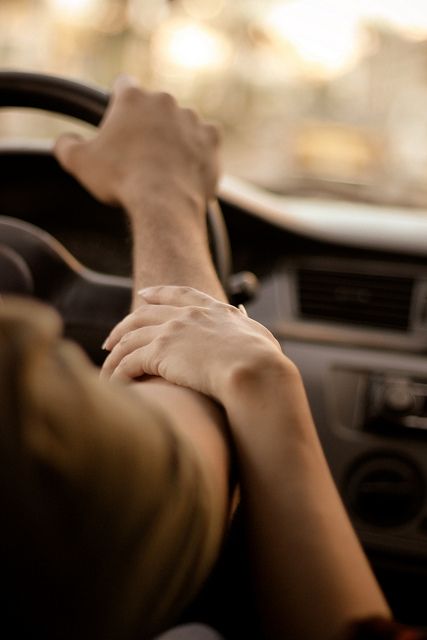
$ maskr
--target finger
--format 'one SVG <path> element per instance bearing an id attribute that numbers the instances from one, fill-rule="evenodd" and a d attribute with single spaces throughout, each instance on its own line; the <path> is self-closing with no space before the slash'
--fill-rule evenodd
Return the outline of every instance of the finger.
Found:
<path id="1" fill-rule="evenodd" d="M 140 84 L 137 78 L 133 76 L 125 74 L 118 75 L 113 84 L 113 97 L 117 97 L 124 93 L 130 88 L 136 88 L 141 90 Z"/>
<path id="2" fill-rule="evenodd" d="M 140 307 L 126 317 L 114 327 L 102 346 L 103 349 L 111 351 L 120 340 L 128 333 L 140 328 L 159 325 L 175 317 L 177 313 L 176 307 L 155 305 L 143 304 Z"/>
<path id="3" fill-rule="evenodd" d="M 127 381 L 136 379 L 144 375 L 158 375 L 157 369 L 154 365 L 154 358 L 149 354 L 153 351 L 152 344 L 150 344 L 139 348 L 122 359 L 111 374 L 110 379 L 115 380 Z"/>
<path id="4" fill-rule="evenodd" d="M 177 307 L 195 306 L 210 307 L 221 304 L 218 300 L 194 288 L 185 286 L 175 286 L 170 285 L 166 286 L 160 286 L 145 288 L 138 291 L 138 295 L 149 304 L 158 305 L 171 305 Z"/>
<path id="5" fill-rule="evenodd" d="M 64 134 L 59 137 L 54 145 L 53 152 L 60 165 L 67 171 L 71 173 L 76 173 L 77 169 L 82 165 L 84 160 L 83 153 L 86 145 L 86 141 L 80 135 L 68 133 L 70 134 Z"/>
<path id="6" fill-rule="evenodd" d="M 100 124 L 100 129 L 113 117 L 118 103 L 125 98 L 125 96 L 135 93 L 142 94 L 146 93 L 141 88 L 137 78 L 125 74 L 121 74 L 114 80 L 112 91 L 107 109 L 106 110 Z"/>
<path id="7" fill-rule="evenodd" d="M 205 127 L 206 134 L 211 143 L 215 146 L 219 146 L 221 144 L 222 136 L 219 127 L 211 123 L 207 123 Z"/>
<path id="8" fill-rule="evenodd" d="M 111 352 L 104 362 L 101 370 L 102 378 L 110 376 L 121 360 L 131 353 L 153 341 L 154 338 L 158 335 L 161 330 L 157 327 L 144 327 L 125 333 L 113 348 Z"/>
<path id="9" fill-rule="evenodd" d="M 177 104 L 175 98 L 171 94 L 167 92 L 161 91 L 162 92 L 153 93 L 152 95 L 153 99 L 157 102 L 157 104 L 160 108 L 164 108 L 169 110 L 176 108 Z"/>
<path id="10" fill-rule="evenodd" d="M 182 107 L 181 112 L 184 118 L 186 118 L 191 125 L 195 125 L 200 123 L 200 120 L 198 115 L 193 109 L 187 108 L 183 108 Z"/>

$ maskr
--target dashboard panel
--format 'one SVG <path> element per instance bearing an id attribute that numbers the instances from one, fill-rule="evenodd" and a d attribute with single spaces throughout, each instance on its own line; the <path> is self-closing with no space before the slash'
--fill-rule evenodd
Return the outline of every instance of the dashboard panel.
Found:
<path id="1" fill-rule="evenodd" d="M 299 366 L 322 444 L 335 481 L 357 531 L 397 616 L 411 624 L 427 625 L 422 581 L 427 573 L 427 327 L 425 308 L 427 257 L 417 251 L 413 253 L 379 250 L 330 242 L 322 242 L 276 225 L 274 232 L 257 216 L 250 218 L 236 207 L 226 213 L 238 268 L 251 268 L 261 275 L 258 297 L 246 306 L 250 315 L 267 326 L 278 338 L 284 352 Z"/>

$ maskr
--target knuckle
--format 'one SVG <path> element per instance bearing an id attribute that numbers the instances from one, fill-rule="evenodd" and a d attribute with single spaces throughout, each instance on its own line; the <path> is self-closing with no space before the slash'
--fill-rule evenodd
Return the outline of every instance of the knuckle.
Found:
<path id="1" fill-rule="evenodd" d="M 234 315 L 238 317 L 241 317 L 242 315 L 241 311 L 236 307 L 234 305 L 219 301 L 214 301 L 211 306 L 214 309 L 225 314 Z"/>
<path id="2" fill-rule="evenodd" d="M 103 363 L 101 371 L 105 373 L 111 372 L 112 368 L 113 370 L 112 360 L 111 356 L 108 356 Z"/>
<path id="3" fill-rule="evenodd" d="M 196 291 L 193 287 L 186 285 L 180 287 L 182 295 L 183 294 L 191 294 L 195 292 Z"/>
<path id="4" fill-rule="evenodd" d="M 147 291 L 152 295 L 156 295 L 154 296 L 161 295 L 169 290 L 167 285 L 166 285 L 158 285 L 151 287 Z M 141 310 L 143 310 L 144 306 L 145 305 L 142 305 Z"/>
<path id="5" fill-rule="evenodd" d="M 81 161 L 88 149 L 88 146 L 86 142 L 81 142 L 77 144 L 68 145 L 65 150 L 63 158 L 66 165 L 70 168 L 74 168 L 81 163 Z"/>
<path id="6" fill-rule="evenodd" d="M 197 114 L 193 109 L 189 108 L 185 108 L 183 109 L 182 110 L 182 114 L 186 116 L 191 122 L 196 123 L 200 120 Z"/>
<path id="7" fill-rule="evenodd" d="M 187 311 L 187 316 L 190 321 L 199 321 L 204 317 L 204 313 L 202 308 L 197 307 L 192 307 Z"/>
<path id="8" fill-rule="evenodd" d="M 162 368 L 162 362 L 163 362 L 161 357 L 158 352 L 157 354 L 156 352 L 152 355 L 151 362 L 151 373 L 155 375 L 160 375 L 160 372 Z"/>
<path id="9" fill-rule="evenodd" d="M 124 334 L 123 335 L 120 339 L 118 346 L 122 346 L 129 342 L 132 336 L 132 331 L 129 331 Z"/>
<path id="10" fill-rule="evenodd" d="M 140 100 L 143 95 L 142 90 L 138 87 L 134 85 L 130 85 L 123 88 L 121 95 L 122 100 L 129 103 L 132 103 Z"/>
<path id="11" fill-rule="evenodd" d="M 178 319 L 174 319 L 172 320 L 171 320 L 169 325 L 169 329 L 172 334 L 175 334 L 183 330 L 185 326 L 185 324 L 182 320 Z M 161 336 L 166 339 L 166 336 Z"/>
<path id="12" fill-rule="evenodd" d="M 160 92 L 156 94 L 157 101 L 159 105 L 167 109 L 170 109 L 176 106 L 176 102 L 173 96 L 167 92 Z"/>
<path id="13" fill-rule="evenodd" d="M 216 146 L 220 144 L 221 142 L 221 133 L 219 129 L 216 125 L 210 124 L 206 125 L 205 126 L 205 130 L 207 134 L 208 138 L 212 144 Z"/>
<path id="14" fill-rule="evenodd" d="M 147 305 L 142 305 L 133 313 L 132 326 L 134 328 L 139 327 L 143 321 L 146 314 L 148 308 Z"/>
<path id="15" fill-rule="evenodd" d="M 132 359 L 132 354 L 128 354 L 124 356 L 123 357 L 118 364 L 117 369 L 119 371 L 124 371 L 128 370 L 131 366 L 133 358 Z"/>
<path id="16" fill-rule="evenodd" d="M 240 318 L 245 317 L 240 310 L 236 307 L 232 305 L 227 305 L 226 308 L 228 312 L 229 313 L 235 316 Z"/>
<path id="17" fill-rule="evenodd" d="M 157 352 L 161 351 L 166 348 L 169 341 L 168 336 L 164 334 L 162 334 L 154 338 L 154 339 L 152 343 L 155 348 Z"/>

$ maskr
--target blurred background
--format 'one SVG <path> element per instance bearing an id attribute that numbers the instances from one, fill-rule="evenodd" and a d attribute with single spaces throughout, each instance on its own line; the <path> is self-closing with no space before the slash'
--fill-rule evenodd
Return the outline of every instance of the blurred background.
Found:
<path id="1" fill-rule="evenodd" d="M 181 102 L 198 110 L 206 118 L 220 123 L 224 133 L 224 170 L 275 192 L 401 205 L 417 208 L 427 208 L 427 0 L 0 0 L 0 68 L 60 74 L 108 88 L 121 71 L 137 76 L 145 87 L 172 92 Z M 71 126 L 60 118 L 14 110 L 0 111 L 0 137 L 51 137 Z"/>

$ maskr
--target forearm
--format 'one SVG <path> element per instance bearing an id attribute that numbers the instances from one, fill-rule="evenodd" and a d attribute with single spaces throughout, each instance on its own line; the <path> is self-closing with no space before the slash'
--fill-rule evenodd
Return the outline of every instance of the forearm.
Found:
<path id="1" fill-rule="evenodd" d="M 155 403 L 168 420 L 178 439 L 187 447 L 192 450 L 194 457 L 198 462 L 202 471 L 203 480 L 205 484 L 208 501 L 212 508 L 213 519 L 216 521 L 217 531 L 223 532 L 225 519 L 228 512 L 229 500 L 228 490 L 229 454 L 228 432 L 224 412 L 212 401 L 199 393 L 170 384 L 159 378 L 152 378 L 145 383 L 135 383 L 134 388 L 141 398 L 151 403 Z"/>
<path id="2" fill-rule="evenodd" d="M 287 368 L 283 373 L 276 373 L 263 385 L 257 384 L 255 394 L 252 379 L 240 380 L 234 389 L 235 399 L 229 418 L 236 445 L 254 578 L 263 619 L 266 624 L 267 637 L 280 638 L 334 640 L 340 638 L 351 621 L 375 615 L 390 616 L 389 610 L 358 541 L 336 490 L 314 428 L 299 375 L 296 370 Z M 283 394 L 276 393 L 282 388 Z"/>
<path id="3" fill-rule="evenodd" d="M 103 202 L 120 206 L 128 212 L 134 238 L 134 266 L 135 292 L 140 288 L 156 284 L 174 284 L 191 285 L 222 299 L 224 295 L 213 268 L 208 247 L 206 228 L 206 202 L 215 196 L 219 170 L 219 136 L 216 128 L 201 121 L 192 110 L 179 108 L 172 96 L 162 93 L 148 93 L 138 87 L 132 79 L 121 76 L 116 81 L 112 97 L 98 133 L 92 140 L 84 140 L 74 136 L 63 136 L 56 142 L 55 153 L 62 166 L 73 175 L 97 198 Z M 134 304 L 139 303 L 135 294 Z"/>
<path id="4" fill-rule="evenodd" d="M 97 135 L 91 141 L 69 136 L 60 137 L 54 151 L 62 166 L 74 176 L 101 202 L 120 206 L 127 212 L 133 236 L 134 289 L 133 308 L 144 307 L 143 300 L 137 296 L 138 290 L 151 285 L 176 283 L 196 286 L 220 299 L 225 298 L 211 261 L 207 239 L 205 210 L 207 201 L 215 195 L 218 173 L 218 134 L 215 128 L 200 121 L 194 112 L 179 107 L 171 96 L 163 93 L 150 94 L 137 87 L 131 79 L 120 77 L 115 84 L 113 94 Z M 228 451 L 219 410 L 211 401 L 190 391 L 148 379 L 143 370 L 145 384 L 135 383 L 136 392 L 145 397 L 147 405 L 152 400 L 169 419 L 171 430 L 184 451 L 192 453 L 191 460 L 196 461 L 207 502 L 196 506 L 194 516 L 210 522 L 206 537 L 212 554 L 217 551 L 227 514 Z M 184 533 L 179 523 L 174 525 L 158 529 L 159 535 L 181 537 Z M 197 477 L 194 483 L 188 481 L 186 489 L 198 492 Z M 174 475 L 176 460 L 172 456 L 168 461 Z M 174 516 L 177 507 L 172 503 L 169 515 Z M 143 428 L 144 405 L 141 407 L 141 424 Z M 171 584 L 175 577 L 167 575 Z M 161 571 L 158 580 L 165 580 Z"/>
<path id="5" fill-rule="evenodd" d="M 201 203 L 183 197 L 178 190 L 164 189 L 160 196 L 148 193 L 146 198 L 129 212 L 133 241 L 133 310 L 143 303 L 137 292 L 142 288 L 155 285 L 177 284 L 188 285 L 196 282 L 199 287 L 220 299 L 225 299 L 225 295 L 216 275 L 210 255 L 204 211 Z M 198 569 L 187 589 L 195 591 L 206 577 L 219 551 L 229 516 L 230 505 L 229 484 L 229 445 L 226 433 L 225 416 L 222 410 L 210 399 L 194 391 L 171 384 L 157 377 L 145 378 L 144 383 L 134 383 L 134 388 L 141 398 L 157 404 L 168 419 L 180 445 L 189 449 L 198 465 L 199 471 L 198 484 L 202 487 L 205 497 L 203 508 L 208 526 L 205 532 L 203 547 L 199 551 Z"/>
<path id="6" fill-rule="evenodd" d="M 169 284 L 193 286 L 221 300 L 227 299 L 215 271 L 209 249 L 205 212 L 205 203 L 181 193 L 179 189 L 165 187 L 161 193 L 152 194 L 148 193 L 145 201 L 133 207 L 130 216 L 134 246 L 133 255 L 134 293 L 133 308 L 141 303 L 136 291 L 144 287 Z"/>
<path id="7" fill-rule="evenodd" d="M 201 391 L 217 399 L 225 408 L 235 449 L 245 518 L 246 537 L 250 545 L 250 557 L 266 638 L 337 640 L 349 624 L 362 618 L 389 615 L 389 611 L 343 507 L 331 476 L 315 430 L 299 372 L 283 354 L 279 344 L 266 328 L 231 307 L 193 289 L 174 287 L 155 287 L 144 292 L 144 305 L 115 328 L 107 347 L 112 350 L 105 367 L 105 374 L 120 379 L 132 379 L 144 373 L 163 376 L 170 381 Z"/>
<path id="8" fill-rule="evenodd" d="M 133 387 L 144 403 L 148 403 L 157 407 L 166 420 L 180 450 L 185 452 L 197 472 L 191 483 L 192 488 L 176 486 L 176 491 L 181 501 L 186 499 L 182 492 L 188 491 L 187 502 L 194 498 L 195 493 L 203 497 L 199 504 L 188 504 L 187 510 L 195 509 L 190 522 L 186 525 L 188 529 L 184 534 L 194 539 L 193 560 L 185 567 L 186 559 L 181 549 L 177 548 L 177 565 L 180 569 L 179 574 L 185 576 L 185 584 L 171 577 L 171 584 L 175 586 L 174 597 L 180 602 L 188 603 L 198 590 L 208 575 L 219 553 L 230 515 L 229 458 L 229 447 L 224 412 L 207 398 L 189 389 L 185 389 L 169 384 L 158 378 L 153 378 L 142 384 L 137 382 Z M 164 505 L 170 524 L 167 534 L 168 548 L 175 549 L 183 533 L 180 529 L 174 531 L 174 501 Z M 169 464 L 178 482 L 179 470 L 175 461 L 171 460 Z M 198 540 L 196 524 L 202 520 L 204 524 L 203 534 Z M 165 609 L 165 618 L 171 613 Z M 183 594 L 178 592 L 184 588 Z M 164 535 L 160 530 L 158 535 Z"/>
<path id="9" fill-rule="evenodd" d="M 142 288 L 155 285 L 179 284 L 188 285 L 196 281 L 199 287 L 221 299 L 226 297 L 215 272 L 210 255 L 203 203 L 183 196 L 178 189 L 164 188 L 160 196 L 148 192 L 145 202 L 134 207 L 130 214 L 133 239 L 133 309 L 142 304 L 137 292 Z M 225 415 L 212 400 L 194 391 L 173 385 L 159 378 L 152 378 L 134 386 L 141 396 L 147 395 L 155 398 L 169 418 L 178 438 L 191 447 L 200 463 L 208 493 L 208 501 L 212 519 L 212 535 L 218 545 L 218 532 L 223 530 L 228 508 L 228 477 L 229 449 L 225 431 Z"/>

